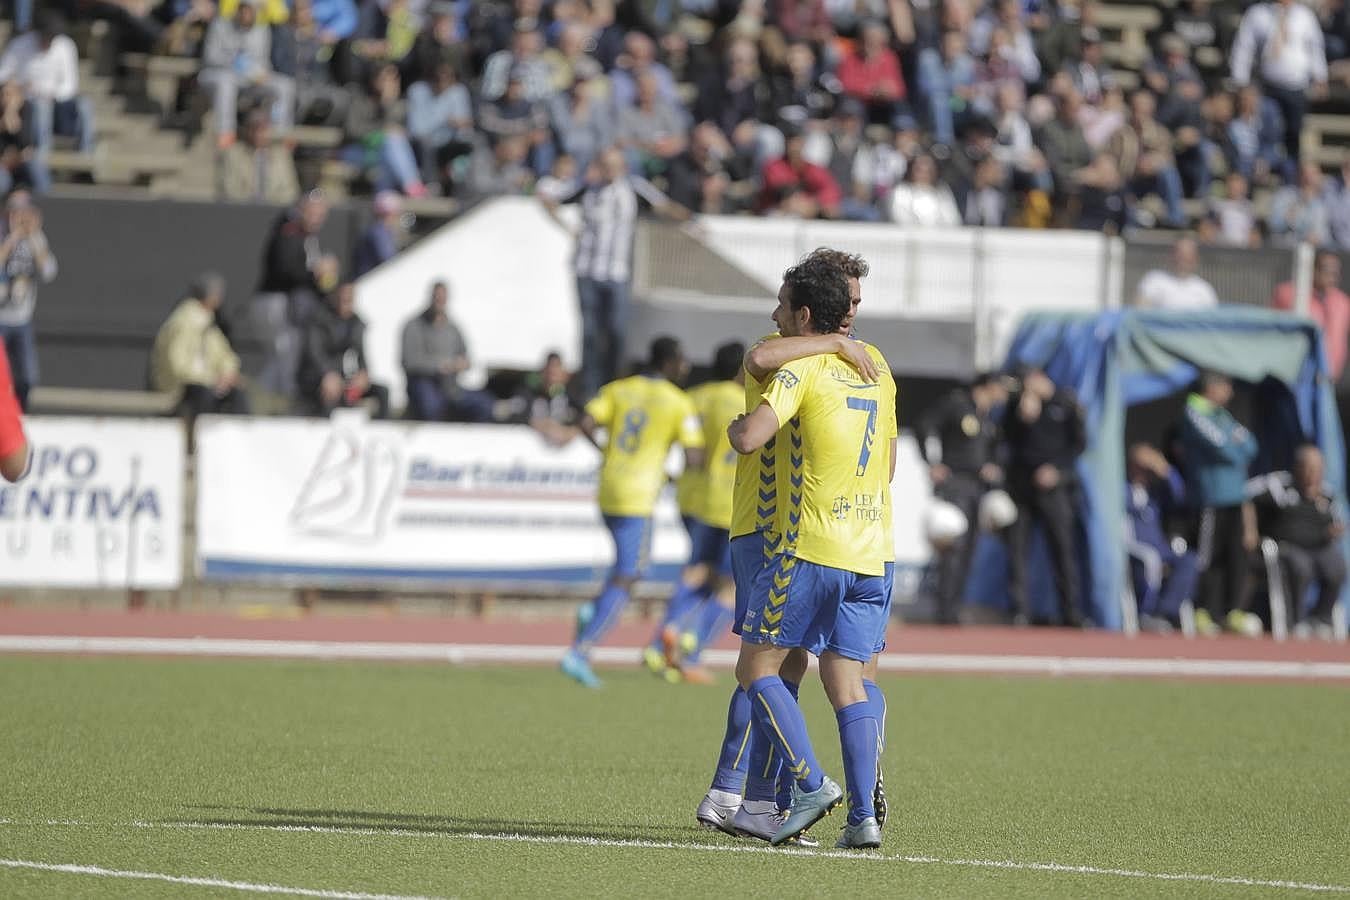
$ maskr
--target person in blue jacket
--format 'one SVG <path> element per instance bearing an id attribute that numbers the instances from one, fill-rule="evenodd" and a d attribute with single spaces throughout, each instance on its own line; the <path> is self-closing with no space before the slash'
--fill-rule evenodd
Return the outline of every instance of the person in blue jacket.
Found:
<path id="1" fill-rule="evenodd" d="M 1258 542 L 1254 510 L 1246 500 L 1247 471 L 1259 448 L 1254 437 L 1227 409 L 1234 393 L 1231 379 L 1214 371 L 1201 374 L 1196 391 L 1188 396 L 1178 436 L 1185 480 L 1199 515 L 1197 550 L 1203 572 L 1200 582 L 1200 606 L 1196 614 L 1196 629 L 1204 634 L 1217 634 L 1221 622 L 1234 632 L 1250 636 L 1260 636 L 1263 627 L 1260 619 L 1246 609 L 1250 599 L 1247 587 L 1250 556 Z"/>
<path id="2" fill-rule="evenodd" d="M 1179 473 L 1156 448 L 1140 442 L 1130 448 L 1127 459 L 1126 508 L 1126 542 L 1129 555 L 1141 630 L 1156 633 L 1170 633 L 1178 621 L 1182 604 L 1192 597 L 1200 575 L 1199 560 L 1181 538 L 1170 536 L 1165 526 L 1169 516 L 1182 507 L 1186 500 L 1185 486 Z"/>

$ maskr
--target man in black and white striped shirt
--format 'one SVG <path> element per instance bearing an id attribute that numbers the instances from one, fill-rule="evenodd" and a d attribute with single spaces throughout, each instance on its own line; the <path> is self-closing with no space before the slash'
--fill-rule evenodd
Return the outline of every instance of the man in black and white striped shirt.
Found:
<path id="1" fill-rule="evenodd" d="M 597 159 L 598 175 L 561 202 L 579 201 L 581 213 L 574 262 L 582 323 L 582 358 L 580 386 L 583 399 L 594 396 L 602 385 L 620 376 L 624 358 L 625 331 L 630 300 L 631 263 L 639 199 L 647 201 L 658 214 L 680 221 L 688 220 L 690 212 L 670 200 L 646 180 L 630 173 L 622 150 L 610 146 Z M 552 210 L 557 204 L 545 201 Z"/>

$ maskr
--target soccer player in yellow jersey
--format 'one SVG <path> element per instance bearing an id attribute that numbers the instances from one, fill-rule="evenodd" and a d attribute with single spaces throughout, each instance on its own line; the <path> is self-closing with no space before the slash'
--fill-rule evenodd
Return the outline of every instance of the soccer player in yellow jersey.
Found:
<path id="1" fill-rule="evenodd" d="M 712 369 L 713 380 L 688 390 L 700 418 L 705 444 L 705 466 L 699 470 L 686 470 L 679 485 L 686 492 L 687 527 L 691 543 L 690 563 L 684 569 L 661 622 L 643 656 L 647 668 L 672 680 L 709 683 L 709 676 L 698 664 L 700 650 L 732 617 L 732 583 L 728 529 L 731 521 L 732 491 L 738 456 L 730 447 L 725 429 L 745 409 L 741 376 L 745 346 L 737 341 L 716 348 Z"/>
<path id="2" fill-rule="evenodd" d="M 589 663 L 589 651 L 618 620 L 630 597 L 631 588 L 647 569 L 654 505 L 667 479 L 664 465 L 674 443 L 684 446 L 687 466 L 698 468 L 703 465 L 703 436 L 696 411 L 687 394 L 676 385 L 688 368 L 677 340 L 661 336 L 651 343 L 649 366 L 645 373 L 609 383 L 586 406 L 579 428 L 602 452 L 598 494 L 600 510 L 615 545 L 615 562 L 601 594 L 578 614 L 578 636 L 560 664 L 563 672 L 587 687 L 601 686 Z M 597 432 L 605 428 L 607 438 L 601 443 Z"/>
<path id="3" fill-rule="evenodd" d="M 730 427 L 731 444 L 739 453 L 754 453 L 786 427 L 788 475 L 774 520 L 780 541 L 768 566 L 762 570 L 742 624 L 742 646 L 736 676 L 749 697 L 755 724 L 797 781 L 787 818 L 771 840 L 776 844 L 797 836 L 841 801 L 844 793 L 821 771 L 799 710 L 779 674 L 790 649 L 804 649 L 820 656 L 822 680 L 837 716 L 849 795 L 849 817 L 838 847 L 875 847 L 881 842 L 873 804 L 881 729 L 863 685 L 863 667 L 872 660 L 886 615 L 885 570 L 889 484 L 893 457 L 894 382 L 884 370 L 880 382 L 860 381 L 855 370 L 833 356 L 818 355 L 780 367 L 765 385 L 760 404 Z M 813 264 L 810 258 L 787 272 L 774 318 L 784 336 L 834 333 L 848 313 L 848 280 L 835 266 Z"/>

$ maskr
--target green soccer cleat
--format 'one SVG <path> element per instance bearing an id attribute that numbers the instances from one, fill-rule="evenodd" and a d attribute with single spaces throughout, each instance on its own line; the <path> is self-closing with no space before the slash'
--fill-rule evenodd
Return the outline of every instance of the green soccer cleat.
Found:
<path id="1" fill-rule="evenodd" d="M 841 849 L 875 849 L 881 846 L 881 827 L 876 819 L 870 817 L 855 825 L 845 824 L 840 836 L 835 846 Z"/>
<path id="2" fill-rule="evenodd" d="M 783 824 L 771 839 L 771 844 L 778 846 L 802 833 L 839 806 L 845 794 L 838 784 L 826 776 L 820 788 L 812 792 L 804 792 L 794 782 L 792 805 Z"/>
<path id="3" fill-rule="evenodd" d="M 1264 626 L 1260 617 L 1252 613 L 1234 609 L 1226 616 L 1226 625 L 1229 630 L 1245 637 L 1257 638 L 1261 637 L 1264 631 Z"/>
<path id="4" fill-rule="evenodd" d="M 668 669 L 665 655 L 655 647 L 649 646 L 643 650 L 643 666 L 652 674 L 659 677 L 664 677 Z"/>
<path id="5" fill-rule="evenodd" d="M 1194 618 L 1196 632 L 1201 636 L 1210 637 L 1216 636 L 1221 633 L 1221 629 L 1207 610 L 1201 609 L 1195 611 Z"/>
<path id="6" fill-rule="evenodd" d="M 585 687 L 594 689 L 601 687 L 602 683 L 592 670 L 587 659 L 575 650 L 569 650 L 561 660 L 560 667 L 562 672 Z"/>

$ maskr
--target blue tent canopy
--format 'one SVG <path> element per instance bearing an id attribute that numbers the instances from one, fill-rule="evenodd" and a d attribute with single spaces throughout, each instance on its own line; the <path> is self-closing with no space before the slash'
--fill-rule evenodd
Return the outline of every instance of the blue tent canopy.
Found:
<path id="1" fill-rule="evenodd" d="M 1257 471 L 1288 467 L 1297 444 L 1315 442 L 1325 455 L 1327 479 L 1334 488 L 1342 516 L 1345 512 L 1345 447 L 1318 326 L 1308 320 L 1264 309 L 1236 307 L 1194 312 L 1117 311 L 1087 314 L 1031 314 L 1022 321 L 1008 352 L 1005 368 L 1027 365 L 1042 367 L 1057 384 L 1074 389 L 1085 409 L 1089 444 L 1078 464 L 1084 502 L 1086 595 L 1089 613 L 1101 626 L 1118 630 L 1122 625 L 1119 601 L 1126 573 L 1124 544 L 1125 412 L 1129 406 L 1165 397 L 1188 387 L 1203 369 L 1217 371 L 1256 387 L 1260 419 L 1251 423 L 1262 448 Z"/>

